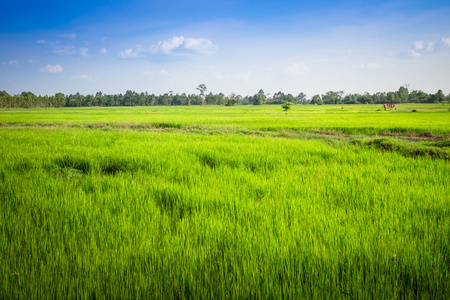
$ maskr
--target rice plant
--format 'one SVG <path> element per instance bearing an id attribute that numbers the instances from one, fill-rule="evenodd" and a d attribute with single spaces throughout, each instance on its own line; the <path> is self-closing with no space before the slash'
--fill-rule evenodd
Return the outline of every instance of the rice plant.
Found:
<path id="1" fill-rule="evenodd" d="M 262 135 L 252 129 L 265 127 L 264 122 L 252 120 L 259 126 L 245 125 L 247 133 L 218 131 L 161 131 L 132 129 L 49 126 L 2 126 L 0 132 L 0 298 L 7 298 L 291 298 L 450 298 L 450 191 L 448 187 L 449 161 L 440 157 L 402 155 L 399 151 L 381 151 L 367 142 L 353 143 L 337 139 L 296 138 L 290 135 Z M 188 117 L 157 121 L 193 126 L 200 125 Z M 447 150 L 445 142 L 428 142 L 427 146 Z M 240 126 L 238 121 L 230 117 L 231 126 Z"/>

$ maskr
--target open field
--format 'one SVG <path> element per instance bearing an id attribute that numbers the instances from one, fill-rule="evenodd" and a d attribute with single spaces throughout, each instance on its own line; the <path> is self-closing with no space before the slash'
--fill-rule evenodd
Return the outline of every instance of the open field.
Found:
<path id="1" fill-rule="evenodd" d="M 121 126 L 171 127 L 175 128 L 188 127 L 204 127 L 222 130 L 252 130 L 275 131 L 283 130 L 294 131 L 309 131 L 313 130 L 338 131 L 351 134 L 359 133 L 370 134 L 376 134 L 380 131 L 395 132 L 404 132 L 413 131 L 418 133 L 429 131 L 435 134 L 449 133 L 449 105 L 409 104 L 401 104 L 397 111 L 392 110 L 384 111 L 380 105 L 295 105 L 286 116 L 279 105 L 269 106 L 246 106 L 224 107 L 218 106 L 144 107 L 73 108 L 53 109 L 0 111 L 0 122 L 32 125 L 36 123 L 68 125 L 101 126 Z M 414 109 L 418 112 L 412 113 Z"/>
<path id="2" fill-rule="evenodd" d="M 373 105 L 295 106 L 286 116 L 279 106 L 217 107 L 146 107 L 0 111 L 0 298 L 214 298 L 391 298 L 450 298 L 450 191 L 449 187 L 450 113 L 446 105 L 400 105 L 399 111 L 384 111 Z"/>

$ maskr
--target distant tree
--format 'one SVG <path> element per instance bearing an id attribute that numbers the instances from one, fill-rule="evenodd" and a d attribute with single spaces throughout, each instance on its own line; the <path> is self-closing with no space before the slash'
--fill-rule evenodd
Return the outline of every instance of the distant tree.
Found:
<path id="1" fill-rule="evenodd" d="M 307 104 L 307 95 L 305 93 L 301 92 L 297 97 L 298 98 L 298 102 L 304 105 Z"/>
<path id="2" fill-rule="evenodd" d="M 287 102 L 283 104 L 282 103 L 282 107 L 281 105 L 282 109 L 286 112 L 286 116 L 289 109 L 290 111 L 292 104 L 291 102 Z"/>
<path id="3" fill-rule="evenodd" d="M 320 95 L 316 94 L 316 96 L 315 94 L 311 100 L 311 104 L 323 105 L 321 104 L 323 104 L 322 97 L 321 99 Z"/>
<path id="4" fill-rule="evenodd" d="M 372 95 L 372 103 L 378 103 L 383 104 L 381 103 L 386 103 L 386 93 L 380 92 L 378 92 Z"/>
<path id="5" fill-rule="evenodd" d="M 65 106 L 65 98 L 64 94 L 60 93 L 56 93 L 54 97 L 53 96 L 52 106 L 55 107 L 61 107 Z"/>
<path id="6" fill-rule="evenodd" d="M 250 104 L 249 99 L 249 97 L 248 96 L 244 97 L 240 95 L 236 95 L 237 104 L 240 105 L 248 105 Z"/>
<path id="7" fill-rule="evenodd" d="M 209 94 L 205 96 L 205 100 L 207 105 L 222 105 L 224 100 L 224 96 L 222 93 L 218 94 L 213 94 L 211 91 Z"/>
<path id="8" fill-rule="evenodd" d="M 200 96 L 202 95 L 190 94 L 189 93 L 188 97 L 190 105 L 202 105 L 203 103 L 203 98 Z"/>
<path id="9" fill-rule="evenodd" d="M 207 88 L 205 84 L 199 84 L 197 88 L 197 90 L 199 90 L 202 101 L 203 106 L 205 103 L 205 94 L 207 90 Z"/>
<path id="10" fill-rule="evenodd" d="M 224 102 L 225 106 L 234 106 L 237 102 L 236 95 L 233 93 L 231 93 L 231 94 L 227 96 L 224 98 Z"/>
<path id="11" fill-rule="evenodd" d="M 266 103 L 266 97 L 264 92 L 261 88 L 260 91 L 256 94 L 253 97 L 253 105 L 262 105 Z"/>
<path id="12" fill-rule="evenodd" d="M 369 93 L 366 92 L 362 95 L 358 95 L 357 98 L 357 102 L 365 104 L 368 104 L 372 102 L 372 98 Z"/>
<path id="13" fill-rule="evenodd" d="M 173 95 L 173 91 L 169 91 L 168 105 L 172 105 Z"/>
<path id="14" fill-rule="evenodd" d="M 387 102 L 390 103 L 397 103 L 397 96 L 396 96 L 397 94 L 393 92 L 388 92 L 387 95 Z"/>
<path id="15" fill-rule="evenodd" d="M 442 90 L 438 90 L 438 91 L 435 95 L 435 101 L 439 103 L 440 103 L 446 100 L 446 98 Z"/>
<path id="16" fill-rule="evenodd" d="M 5 108 L 10 108 L 13 106 L 11 106 L 13 101 L 13 97 L 5 91 L 0 91 L 0 107 Z"/>
<path id="17" fill-rule="evenodd" d="M 72 95 L 72 93 L 69 97 L 69 106 L 72 107 L 79 107 L 83 105 L 83 96 L 77 92 L 75 95 Z"/>
<path id="18" fill-rule="evenodd" d="M 96 107 L 97 105 L 100 106 L 104 106 L 103 99 L 103 95 L 101 91 L 100 91 L 96 93 L 94 103 L 93 103 Z"/>
<path id="19" fill-rule="evenodd" d="M 124 105 L 127 106 L 132 106 L 134 103 L 134 98 L 135 92 L 130 90 L 127 90 L 124 97 Z"/>
<path id="20" fill-rule="evenodd" d="M 408 101 L 408 97 L 409 93 L 408 88 L 405 86 L 401 86 L 397 92 L 396 91 L 397 97 L 398 102 L 402 103 L 406 103 Z"/>
<path id="21" fill-rule="evenodd" d="M 182 96 L 177 93 L 177 94 L 172 97 L 172 99 L 171 104 L 174 105 L 178 106 L 179 105 L 183 105 L 183 96 Z"/>
<path id="22" fill-rule="evenodd" d="M 349 94 L 345 96 L 343 102 L 346 104 L 358 104 L 358 103 L 357 99 L 359 95 L 357 94 Z"/>
<path id="23" fill-rule="evenodd" d="M 89 94 L 84 98 L 84 106 L 93 106 L 94 96 Z"/>
<path id="24" fill-rule="evenodd" d="M 343 91 L 336 92 L 332 91 L 330 91 L 325 94 L 325 95 L 322 95 L 322 99 L 324 104 L 340 104 L 342 100 Z"/>

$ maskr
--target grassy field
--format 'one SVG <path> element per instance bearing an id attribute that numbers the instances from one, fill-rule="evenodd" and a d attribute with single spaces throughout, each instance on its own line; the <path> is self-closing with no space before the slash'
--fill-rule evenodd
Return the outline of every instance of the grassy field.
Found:
<path id="1" fill-rule="evenodd" d="M 125 127 L 140 126 L 166 128 L 197 127 L 230 131 L 249 130 L 276 131 L 282 130 L 295 131 L 309 131 L 314 130 L 337 131 L 352 134 L 360 133 L 369 134 L 376 134 L 380 131 L 405 133 L 409 131 L 420 132 L 429 131 L 435 134 L 449 133 L 449 105 L 405 104 L 400 104 L 398 110 L 392 110 L 384 111 L 381 105 L 294 105 L 286 116 L 280 105 L 262 106 L 244 106 L 226 107 L 214 106 L 198 107 L 192 106 L 184 107 L 135 107 L 85 108 L 70 108 L 43 110 L 0 111 L 0 122 L 7 124 L 26 124 L 31 125 L 37 123 L 66 125 L 70 126 Z"/>
<path id="2" fill-rule="evenodd" d="M 295 106 L 286 117 L 279 106 L 257 107 L 149 107 L 0 111 L 0 298 L 333 298 L 391 298 L 450 298 L 450 191 L 449 187 L 450 113 L 447 107 L 428 105 L 404 105 L 397 111 L 380 111 L 378 106 L 340 106 Z"/>

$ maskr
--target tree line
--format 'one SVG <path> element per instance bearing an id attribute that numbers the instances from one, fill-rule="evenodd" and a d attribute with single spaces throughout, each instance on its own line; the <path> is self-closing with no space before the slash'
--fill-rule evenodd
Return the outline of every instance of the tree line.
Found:
<path id="1" fill-rule="evenodd" d="M 46 96 L 36 95 L 31 92 L 24 92 L 12 96 L 5 91 L 0 91 L 0 108 L 49 108 L 72 107 L 107 106 L 170 106 L 193 105 L 222 105 L 226 106 L 241 105 L 258 105 L 281 104 L 288 102 L 295 104 L 313 105 L 334 104 L 373 104 L 396 103 L 442 103 L 450 101 L 450 94 L 445 96 L 441 89 L 435 94 L 429 94 L 419 90 L 409 91 L 408 86 L 402 86 L 395 92 L 379 92 L 372 94 L 367 93 L 361 94 L 346 94 L 342 91 L 331 91 L 321 95 L 317 94 L 309 98 L 303 92 L 295 96 L 291 94 L 286 94 L 280 91 L 272 95 L 264 93 L 262 89 L 257 93 L 251 96 L 243 96 L 232 93 L 226 96 L 222 93 L 217 94 L 207 93 L 206 85 L 202 84 L 198 86 L 199 94 L 175 94 L 171 92 L 160 95 L 151 94 L 144 92 L 138 93 L 128 89 L 125 94 L 114 94 L 110 95 L 98 92 L 94 95 L 83 95 L 79 93 L 66 95 L 58 93 L 52 96 Z"/>

